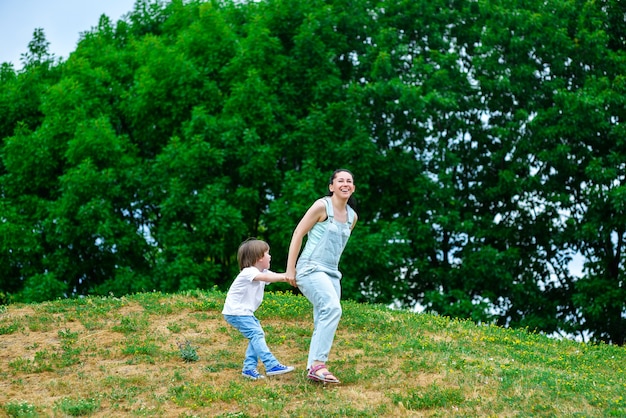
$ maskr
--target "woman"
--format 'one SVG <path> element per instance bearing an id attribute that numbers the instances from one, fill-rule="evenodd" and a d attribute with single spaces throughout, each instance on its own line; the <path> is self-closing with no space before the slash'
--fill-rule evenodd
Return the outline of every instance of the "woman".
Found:
<path id="1" fill-rule="evenodd" d="M 313 305 L 314 329 L 311 340 L 307 364 L 308 378 L 316 382 L 331 383 L 341 383 L 328 369 L 326 364 L 342 312 L 340 301 L 341 291 L 340 280 L 342 276 L 338 268 L 339 260 L 357 220 L 357 216 L 351 205 L 355 188 L 352 173 L 345 169 L 337 169 L 330 178 L 328 196 L 315 201 L 307 211 L 294 230 L 289 249 L 286 273 L 287 277 L 296 279 L 296 283 L 301 291 Z M 298 259 L 304 236 L 309 235 L 304 249 Z"/>

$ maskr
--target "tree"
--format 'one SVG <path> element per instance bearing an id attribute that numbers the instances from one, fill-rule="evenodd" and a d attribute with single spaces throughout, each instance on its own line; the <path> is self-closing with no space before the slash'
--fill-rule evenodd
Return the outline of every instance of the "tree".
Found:
<path id="1" fill-rule="evenodd" d="M 21 55 L 21 61 L 26 68 L 53 63 L 54 55 L 49 53 L 49 43 L 46 38 L 43 28 L 36 28 L 33 34 L 33 38 L 28 45 L 28 52 Z"/>
<path id="2" fill-rule="evenodd" d="M 624 72 L 624 7 L 618 1 L 403 1 L 337 0 L 237 2 L 221 1 L 141 1 L 115 25 L 104 15 L 92 30 L 84 32 L 75 52 L 63 63 L 49 57 L 43 32 L 36 32 L 21 73 L 4 64 L 0 73 L 0 190 L 3 276 L 0 290 L 23 300 L 83 294 L 121 294 L 145 290 L 172 291 L 214 286 L 225 288 L 237 271 L 235 256 L 238 244 L 251 235 L 270 241 L 275 270 L 284 265 L 292 229 L 312 201 L 327 192 L 326 178 L 339 166 L 354 171 L 360 220 L 342 261 L 344 298 L 428 309 L 441 314 L 623 344 L 626 312 L 623 282 Z M 567 265 L 577 252 L 587 259 L 584 278 L 573 276 Z M 51 294 L 42 293 L 41 282 L 50 283 Z"/>

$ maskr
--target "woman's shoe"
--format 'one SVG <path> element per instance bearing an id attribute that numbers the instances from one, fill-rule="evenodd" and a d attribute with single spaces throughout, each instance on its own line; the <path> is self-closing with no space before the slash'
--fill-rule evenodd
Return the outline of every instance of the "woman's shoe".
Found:
<path id="1" fill-rule="evenodd" d="M 341 382 L 332 374 L 328 371 L 327 366 L 323 363 L 312 366 L 309 370 L 307 377 L 311 380 L 316 382 L 327 383 L 333 383 L 337 384 Z M 320 371 L 325 369 L 327 371 Z"/>

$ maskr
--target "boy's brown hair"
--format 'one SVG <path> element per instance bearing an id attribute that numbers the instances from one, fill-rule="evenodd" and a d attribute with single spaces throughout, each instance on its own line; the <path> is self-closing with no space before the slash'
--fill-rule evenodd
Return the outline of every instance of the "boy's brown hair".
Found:
<path id="1" fill-rule="evenodd" d="M 263 258 L 266 252 L 270 250 L 269 244 L 262 240 L 253 238 L 249 238 L 240 245 L 238 251 L 237 258 L 240 270 L 242 270 L 247 267 L 253 266 L 259 259 Z"/>

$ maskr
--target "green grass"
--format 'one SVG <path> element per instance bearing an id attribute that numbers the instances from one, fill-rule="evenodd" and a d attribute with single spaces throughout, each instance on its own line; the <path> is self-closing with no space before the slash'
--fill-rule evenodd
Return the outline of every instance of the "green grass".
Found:
<path id="1" fill-rule="evenodd" d="M 0 417 L 94 416 L 231 417 L 418 417 L 626 417 L 626 348 L 552 339 L 523 330 L 506 329 L 432 315 L 389 310 L 384 307 L 343 301 L 344 311 L 328 365 L 343 382 L 337 386 L 323 386 L 306 381 L 304 369 L 312 328 L 311 308 L 305 297 L 269 292 L 257 314 L 266 332 L 268 344 L 281 362 L 296 366 L 296 372 L 255 382 L 242 379 L 240 372 L 247 341 L 223 320 L 221 310 L 225 295 L 217 291 L 197 291 L 174 294 L 148 293 L 119 298 L 106 297 L 64 300 L 28 305 L 8 305 L 0 310 Z"/>

